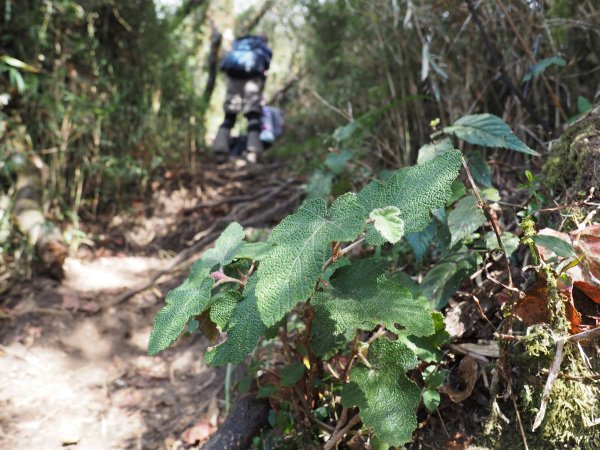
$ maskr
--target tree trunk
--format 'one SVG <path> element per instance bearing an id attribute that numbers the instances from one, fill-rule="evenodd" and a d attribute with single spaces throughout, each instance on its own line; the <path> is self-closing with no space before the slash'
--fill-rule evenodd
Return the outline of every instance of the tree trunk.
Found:
<path id="1" fill-rule="evenodd" d="M 14 219 L 20 232 L 27 236 L 30 243 L 35 249 L 38 260 L 34 262 L 34 268 L 57 279 L 62 279 L 64 275 L 63 264 L 68 253 L 68 249 L 60 231 L 55 225 L 45 219 L 42 206 L 42 199 L 43 187 L 41 169 L 31 160 L 27 158 L 22 168 L 18 173 L 13 210 Z"/>
<path id="2" fill-rule="evenodd" d="M 215 87 L 218 69 L 218 57 L 222 41 L 222 35 L 221 33 L 214 23 L 212 23 L 212 30 L 210 40 L 210 48 L 207 60 L 208 76 L 203 95 L 203 102 L 206 106 L 207 110 Z"/>

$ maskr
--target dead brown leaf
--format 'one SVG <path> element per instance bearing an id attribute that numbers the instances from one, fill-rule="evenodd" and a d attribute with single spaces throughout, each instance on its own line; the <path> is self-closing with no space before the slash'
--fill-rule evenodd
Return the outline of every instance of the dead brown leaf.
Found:
<path id="1" fill-rule="evenodd" d="M 526 294 L 525 298 L 517 302 L 513 309 L 513 313 L 524 325 L 529 326 L 537 324 L 550 322 L 550 316 L 548 308 L 548 293 L 547 282 L 545 278 L 540 276 L 535 284 Z M 563 283 L 559 283 L 558 290 L 561 297 L 565 305 L 566 317 L 570 324 L 572 333 L 577 333 L 581 331 L 581 314 L 575 307 L 572 292 L 572 287 Z"/>
<path id="2" fill-rule="evenodd" d="M 185 443 L 192 445 L 207 440 L 214 431 L 214 428 L 207 422 L 203 421 L 199 421 L 191 427 L 184 431 L 182 438 Z"/>
<path id="3" fill-rule="evenodd" d="M 464 435 L 459 432 L 457 432 L 452 439 L 448 440 L 445 445 L 443 450 L 466 450 L 470 444 L 472 439 Z"/>
<path id="4" fill-rule="evenodd" d="M 469 397 L 473 390 L 479 374 L 477 361 L 467 354 L 460 362 L 458 372 L 457 371 L 458 382 L 462 389 L 456 389 L 449 385 L 445 384 L 440 388 L 440 392 L 448 395 L 453 402 L 460 403 Z"/>

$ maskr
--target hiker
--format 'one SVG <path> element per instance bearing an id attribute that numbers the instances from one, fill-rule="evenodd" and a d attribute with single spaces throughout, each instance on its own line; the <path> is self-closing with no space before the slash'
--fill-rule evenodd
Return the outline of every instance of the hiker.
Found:
<path id="1" fill-rule="evenodd" d="M 283 114 L 280 108 L 268 106 L 263 106 L 262 110 L 263 112 L 261 120 L 261 131 L 259 137 L 264 150 L 270 147 L 279 139 L 283 133 L 284 123 Z M 245 153 L 247 145 L 247 134 L 242 134 L 229 140 L 229 156 L 235 158 L 241 157 Z"/>
<path id="2" fill-rule="evenodd" d="M 249 153 L 248 157 L 249 161 L 256 161 L 258 154 L 262 152 L 263 146 L 260 140 L 262 108 L 261 102 L 263 90 L 272 55 L 266 36 L 254 36 L 250 35 L 236 39 L 233 44 L 232 50 L 226 54 L 220 65 L 221 70 L 227 74 L 226 97 L 224 106 L 225 118 L 217 133 L 213 146 L 216 153 L 227 154 L 229 150 L 231 130 L 234 126 L 238 113 L 242 112 L 248 121 L 248 131 L 246 148 Z"/>
<path id="3" fill-rule="evenodd" d="M 283 134 L 284 122 L 282 110 L 271 106 L 263 106 L 263 111 L 261 125 L 260 139 L 266 149 L 271 146 Z"/>

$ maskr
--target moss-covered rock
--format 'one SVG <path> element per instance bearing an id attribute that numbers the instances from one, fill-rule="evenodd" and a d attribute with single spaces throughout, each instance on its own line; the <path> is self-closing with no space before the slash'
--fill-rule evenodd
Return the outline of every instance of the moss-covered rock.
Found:
<path id="1" fill-rule="evenodd" d="M 591 187 L 600 188 L 600 108 L 597 108 L 567 129 L 558 142 L 552 146 L 550 155 L 544 167 L 545 184 L 556 194 L 563 194 L 568 198 L 573 198 L 582 192 L 587 193 Z"/>
<path id="2" fill-rule="evenodd" d="M 517 400 L 520 416 L 530 450 L 562 449 L 577 450 L 596 450 L 600 448 L 600 429 L 596 422 L 600 416 L 600 388 L 597 381 L 592 378 L 598 369 L 592 356 L 594 367 L 590 369 L 575 344 L 566 343 L 560 373 L 554 384 L 548 400 L 546 413 L 540 427 L 532 432 L 532 426 L 541 404 L 544 385 L 555 356 L 556 345 L 548 326 L 534 325 L 529 330 L 528 337 L 513 345 L 509 362 L 512 374 L 513 390 Z M 517 428 L 517 421 L 512 402 L 499 400 L 493 407 L 480 442 L 489 450 L 511 450 L 523 448 L 523 440 Z M 590 354 L 590 348 L 585 348 L 586 353 Z"/>

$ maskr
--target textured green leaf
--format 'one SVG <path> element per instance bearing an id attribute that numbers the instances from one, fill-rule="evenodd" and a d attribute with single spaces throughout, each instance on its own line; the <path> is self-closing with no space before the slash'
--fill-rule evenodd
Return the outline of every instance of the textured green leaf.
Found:
<path id="1" fill-rule="evenodd" d="M 501 200 L 500 194 L 498 190 L 494 188 L 486 188 L 481 190 L 481 195 L 483 199 L 491 202 L 496 202 Z"/>
<path id="2" fill-rule="evenodd" d="M 405 233 L 416 232 L 425 228 L 430 223 L 430 211 L 444 205 L 451 194 L 450 187 L 458 175 L 461 165 L 461 153 L 457 150 L 452 150 L 428 162 L 421 165 L 405 168 L 396 171 L 389 181 L 385 184 L 378 181 L 370 182 L 359 194 L 358 199 L 367 214 L 375 209 L 390 206 L 394 206 L 398 208 L 405 223 Z"/>
<path id="3" fill-rule="evenodd" d="M 400 241 L 404 234 L 404 222 L 400 217 L 400 211 L 397 207 L 389 206 L 388 207 L 375 209 L 370 213 L 369 217 L 373 222 L 374 227 L 381 235 L 385 240 L 393 244 L 394 244 Z"/>
<path id="4" fill-rule="evenodd" d="M 305 367 L 303 363 L 297 362 L 284 367 L 280 373 L 280 378 L 281 386 L 286 387 L 292 386 L 298 382 L 302 377 L 305 371 Z"/>
<path id="5" fill-rule="evenodd" d="M 475 196 L 469 195 L 460 200 L 452 211 L 448 214 L 448 226 L 452 237 L 450 245 L 452 247 L 462 240 L 469 237 L 480 227 L 485 223 L 486 219 L 484 214 L 478 205 Z"/>
<path id="6" fill-rule="evenodd" d="M 416 366 L 417 360 L 413 352 L 400 342 L 393 342 L 385 338 L 380 338 L 369 347 L 368 358 L 371 368 L 361 364 L 354 366 L 350 372 L 350 382 L 343 388 L 341 396 L 344 407 L 358 406 L 364 425 L 373 429 L 378 438 L 394 446 L 399 447 L 411 440 L 413 431 L 417 428 L 415 409 L 420 401 L 420 392 L 416 385 L 406 377 L 405 373 Z"/>
<path id="7" fill-rule="evenodd" d="M 381 323 L 390 331 L 407 335 L 425 336 L 435 332 L 428 303 L 415 301 L 408 290 L 383 275 L 388 263 L 369 260 L 363 260 L 338 270 L 331 280 L 331 289 L 316 294 L 312 302 L 315 315 L 312 322 L 311 343 L 314 352 L 321 356 L 350 341 L 353 337 L 356 330 L 371 330 Z"/>
<path id="8" fill-rule="evenodd" d="M 439 312 L 433 312 L 432 315 L 435 331 L 432 335 L 423 337 L 409 336 L 399 336 L 399 340 L 407 345 L 417 356 L 420 359 L 427 362 L 441 362 L 444 356 L 440 349 L 444 344 L 450 341 L 450 336 L 447 332 L 445 327 L 444 316 Z"/>
<path id="9" fill-rule="evenodd" d="M 566 241 L 554 236 L 538 234 L 538 235 L 532 237 L 535 244 L 549 249 L 553 252 L 558 256 L 563 257 L 577 257 L 572 245 Z"/>
<path id="10" fill-rule="evenodd" d="M 169 292 L 166 297 L 166 304 L 159 312 L 155 318 L 148 346 L 148 354 L 155 355 L 169 346 L 181 333 L 191 317 L 201 314 L 204 310 L 210 299 L 212 285 L 214 280 L 209 276 L 194 286 L 187 282 L 177 288 Z"/>
<path id="11" fill-rule="evenodd" d="M 248 282 L 244 290 L 243 296 L 244 298 L 241 302 L 236 304 L 232 313 L 230 320 L 225 328 L 228 336 L 224 342 L 209 350 L 205 355 L 205 359 L 208 364 L 216 366 L 220 366 L 228 363 L 237 364 L 242 362 L 249 353 L 253 351 L 259 341 L 260 337 L 264 335 L 266 328 L 262 322 L 259 315 L 255 294 L 256 276 L 253 276 Z"/>
<path id="12" fill-rule="evenodd" d="M 418 151 L 418 155 L 417 164 L 423 164 L 435 158 L 435 157 L 445 153 L 453 149 L 453 144 L 450 138 L 444 138 L 436 142 L 423 145 Z"/>
<path id="13" fill-rule="evenodd" d="M 464 116 L 458 120 L 453 125 L 443 129 L 444 133 L 451 134 L 474 145 L 479 145 L 487 147 L 508 149 L 532 155 L 539 156 L 539 154 L 529 147 L 516 136 L 505 122 L 498 117 L 491 114 L 478 114 Z"/>
<path id="14" fill-rule="evenodd" d="M 240 258 L 244 258 L 251 259 L 255 261 L 260 261 L 265 258 L 268 253 L 272 250 L 273 246 L 266 242 L 257 242 L 253 243 L 244 243 L 243 247 L 238 252 L 235 257 L 236 259 Z"/>
<path id="15" fill-rule="evenodd" d="M 457 179 L 452 184 L 451 188 L 452 194 L 446 203 L 446 206 L 450 206 L 463 197 L 467 194 L 466 188 L 463 182 Z"/>
<path id="16" fill-rule="evenodd" d="M 236 306 L 242 299 L 241 294 L 236 290 L 231 290 L 224 292 L 212 297 L 210 304 L 210 318 L 221 330 L 225 330 Z"/>
<path id="17" fill-rule="evenodd" d="M 245 236 L 243 228 L 240 224 L 233 222 L 224 230 L 216 241 L 214 247 L 204 252 L 201 259 L 203 266 L 211 268 L 217 265 L 224 266 L 232 262 L 236 255 L 242 248 L 244 245 L 243 240 Z"/>
<path id="18" fill-rule="evenodd" d="M 356 239 L 364 227 L 365 213 L 358 203 L 355 195 L 349 193 L 338 198 L 328 210 L 324 201 L 320 199 L 309 200 L 294 214 L 287 217 L 272 231 L 268 241 L 276 246 L 265 258 L 257 270 L 258 280 L 256 291 L 260 316 L 267 326 L 275 324 L 299 302 L 306 300 L 312 292 L 324 265 L 331 252 L 331 243 L 335 241 L 346 242 Z"/>
<path id="19" fill-rule="evenodd" d="M 344 150 L 338 153 L 329 153 L 325 161 L 325 164 L 333 174 L 340 174 L 344 169 L 346 165 L 352 158 L 352 154 L 349 150 Z"/>

